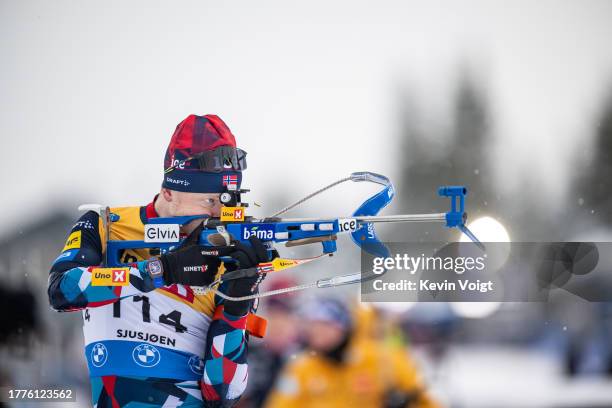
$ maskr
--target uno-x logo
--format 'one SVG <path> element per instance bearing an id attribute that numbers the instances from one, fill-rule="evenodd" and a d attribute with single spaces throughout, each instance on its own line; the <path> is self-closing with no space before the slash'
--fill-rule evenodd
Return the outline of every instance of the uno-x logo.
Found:
<path id="1" fill-rule="evenodd" d="M 279 262 L 279 266 L 282 267 L 286 267 L 295 265 L 297 262 L 293 260 L 286 260 L 280 259 Z"/>
<path id="2" fill-rule="evenodd" d="M 278 271 L 289 268 L 295 266 L 296 266 L 300 263 L 298 261 L 290 259 L 275 258 L 272 262 L 273 268 L 273 270 Z"/>
<path id="3" fill-rule="evenodd" d="M 125 269 L 120 269 L 116 270 L 112 270 L 112 281 L 115 283 L 125 283 L 127 280 L 127 274 Z"/>
<path id="4" fill-rule="evenodd" d="M 221 221 L 243 221 L 245 216 L 245 207 L 222 207 L 221 212 Z"/>
<path id="5" fill-rule="evenodd" d="M 91 278 L 92 286 L 125 286 L 129 285 L 129 268 L 91 268 Z"/>

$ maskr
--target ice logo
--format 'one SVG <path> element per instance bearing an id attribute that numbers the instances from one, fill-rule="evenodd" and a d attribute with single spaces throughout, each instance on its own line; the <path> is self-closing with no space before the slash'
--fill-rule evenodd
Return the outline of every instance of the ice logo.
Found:
<path id="1" fill-rule="evenodd" d="M 204 361 L 199 357 L 195 355 L 194 355 L 189 359 L 188 364 L 191 371 L 198 375 L 203 375 L 204 371 Z"/>
<path id="2" fill-rule="evenodd" d="M 154 367 L 159 363 L 161 359 L 160 352 L 154 346 L 147 344 L 143 343 L 135 347 L 132 354 L 133 360 L 139 365 L 143 367 Z"/>
<path id="3" fill-rule="evenodd" d="M 91 353 L 91 359 L 92 363 L 95 367 L 99 367 L 103 366 L 106 362 L 108 358 L 108 351 L 104 344 L 100 343 L 96 343 L 92 348 Z"/>

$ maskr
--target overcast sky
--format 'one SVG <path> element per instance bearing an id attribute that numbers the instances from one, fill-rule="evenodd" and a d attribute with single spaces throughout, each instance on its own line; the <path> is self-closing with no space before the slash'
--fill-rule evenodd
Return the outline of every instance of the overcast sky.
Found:
<path id="1" fill-rule="evenodd" d="M 572 154 L 590 139 L 603 95 L 612 88 L 612 1 L 564 1 L 536 2 L 284 1 L 52 1 L 0 0 L 0 124 L 3 203 L 0 215 L 0 234 L 24 221 L 47 203 L 97 202 L 110 205 L 145 204 L 160 187 L 164 151 L 176 124 L 190 113 L 220 115 L 235 133 L 240 146 L 249 152 L 249 165 L 244 184 L 254 190 L 250 198 L 264 203 L 272 195 L 285 194 L 288 202 L 354 170 L 372 170 L 394 176 L 394 163 L 380 153 L 398 137 L 397 85 L 408 84 L 434 127 L 447 125 L 459 67 L 470 67 L 491 101 L 493 131 L 497 142 L 491 153 L 499 178 L 510 190 L 518 187 L 527 176 L 538 180 L 552 200 L 563 196 L 565 181 L 575 167 Z M 339 196 L 324 197 L 327 214 L 345 215 L 354 208 L 343 202 L 347 189 Z"/>

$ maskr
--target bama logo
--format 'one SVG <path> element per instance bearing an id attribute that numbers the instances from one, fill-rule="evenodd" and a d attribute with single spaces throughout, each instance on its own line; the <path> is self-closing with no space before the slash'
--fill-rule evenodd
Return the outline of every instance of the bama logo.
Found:
<path id="1" fill-rule="evenodd" d="M 145 243 L 161 243 L 178 242 L 180 238 L 179 232 L 179 228 L 180 228 L 178 224 L 145 224 L 144 239 Z"/>
<path id="2" fill-rule="evenodd" d="M 91 271 L 91 278 L 92 286 L 127 286 L 129 283 L 129 268 L 93 268 Z"/>
<path id="3" fill-rule="evenodd" d="M 274 238 L 275 228 L 274 224 L 246 224 L 241 227 L 241 232 L 242 239 L 246 240 L 252 236 L 254 236 L 261 240 L 271 240 Z"/>

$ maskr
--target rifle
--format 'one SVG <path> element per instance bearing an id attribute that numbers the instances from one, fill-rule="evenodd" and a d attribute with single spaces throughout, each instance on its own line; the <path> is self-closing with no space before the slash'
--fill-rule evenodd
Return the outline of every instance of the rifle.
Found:
<path id="1" fill-rule="evenodd" d="M 231 207 L 223 207 L 221 217 L 215 218 L 203 215 L 151 218 L 146 226 L 143 240 L 118 241 L 107 240 L 106 265 L 112 267 L 124 266 L 119 261 L 120 253 L 127 249 L 157 248 L 163 253 L 176 249 L 182 244 L 179 232 L 181 226 L 197 219 L 203 219 L 203 229 L 199 237 L 199 244 L 208 248 L 212 255 L 216 246 L 230 245 L 235 239 L 249 245 L 249 237 L 254 235 L 266 244 L 270 253 L 274 248 L 273 244 L 284 243 L 288 247 L 317 243 L 322 243 L 322 253 L 314 257 L 302 259 L 277 258 L 270 262 L 259 264 L 256 268 L 242 269 L 226 273 L 204 290 L 212 290 L 221 297 L 231 300 L 245 300 L 315 287 L 323 288 L 356 283 L 363 280 L 360 273 L 356 273 L 320 279 L 315 282 L 238 298 L 230 297 L 214 288 L 225 281 L 292 268 L 337 252 L 337 237 L 341 234 L 350 234 L 353 242 L 363 250 L 375 256 L 386 257 L 390 256 L 389 250 L 377 237 L 374 224 L 379 223 L 412 222 L 442 222 L 449 228 L 456 228 L 465 234 L 484 251 L 484 246 L 466 226 L 465 200 L 467 193 L 466 186 L 443 186 L 438 189 L 439 196 L 450 198 L 450 208 L 448 212 L 424 214 L 378 215 L 379 211 L 390 203 L 395 194 L 394 186 L 386 176 L 370 172 L 356 172 L 347 177 L 339 180 L 282 209 L 269 217 L 257 218 L 245 215 L 244 211 L 248 204 L 240 202 L 240 194 L 249 190 L 229 190 L 224 201 L 232 203 Z M 331 218 L 280 218 L 281 215 L 318 194 L 346 181 L 376 183 L 384 188 L 363 202 L 351 216 Z M 115 220 L 108 209 L 83 205 L 80 210 L 96 209 L 102 215 L 107 231 Z M 222 257 L 222 261 L 232 261 Z"/>

